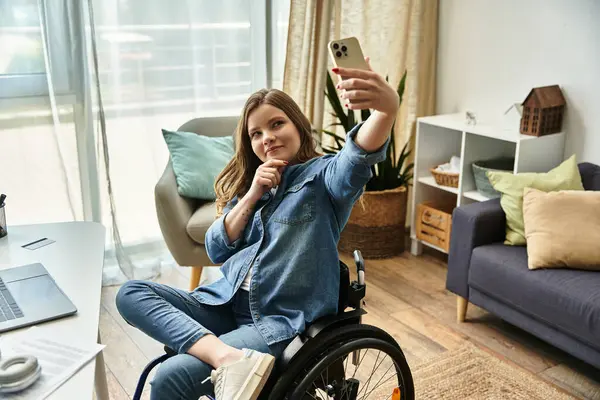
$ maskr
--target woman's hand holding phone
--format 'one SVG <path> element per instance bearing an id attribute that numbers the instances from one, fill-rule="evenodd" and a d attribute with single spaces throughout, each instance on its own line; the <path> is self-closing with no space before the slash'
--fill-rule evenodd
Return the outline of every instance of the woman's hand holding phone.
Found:
<path id="1" fill-rule="evenodd" d="M 361 127 L 355 138 L 355 143 L 364 150 L 368 152 L 374 152 L 384 144 L 389 136 L 395 120 L 399 106 L 399 96 L 394 88 L 389 85 L 384 78 L 372 70 L 368 57 L 364 57 L 358 41 L 355 37 L 351 37 L 333 41 L 329 43 L 329 52 L 335 66 L 332 70 L 340 78 L 336 88 L 341 91 L 340 96 L 344 101 L 346 107 L 352 110 L 372 109 L 374 111 Z"/>
<path id="2" fill-rule="evenodd" d="M 345 106 L 352 110 L 373 109 L 389 116 L 395 116 L 399 107 L 399 97 L 397 93 L 385 79 L 371 69 L 369 57 L 364 57 L 370 70 L 354 69 L 339 67 L 333 68 L 332 71 L 337 74 L 345 77 L 337 84 L 336 88 L 341 91 L 340 97 L 346 101 Z"/>
<path id="3" fill-rule="evenodd" d="M 340 97 L 345 100 L 345 106 L 352 110 L 372 109 L 395 118 L 399 105 L 399 98 L 397 92 L 378 74 L 373 71 L 370 65 L 369 57 L 364 57 L 359 41 L 356 36 L 330 41 L 328 47 L 329 53 L 335 67 L 331 70 L 339 77 L 337 89 L 341 91 Z"/>

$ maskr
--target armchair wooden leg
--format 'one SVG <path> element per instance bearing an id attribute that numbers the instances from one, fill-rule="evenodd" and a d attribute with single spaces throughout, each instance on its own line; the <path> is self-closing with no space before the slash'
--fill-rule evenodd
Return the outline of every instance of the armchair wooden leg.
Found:
<path id="1" fill-rule="evenodd" d="M 198 287 L 200 280 L 203 268 L 202 266 L 193 266 L 192 269 L 191 278 L 190 276 L 189 290 L 192 291 Z"/>
<path id="2" fill-rule="evenodd" d="M 468 304 L 468 300 L 460 296 L 457 296 L 457 322 L 464 322 L 465 320 Z"/>

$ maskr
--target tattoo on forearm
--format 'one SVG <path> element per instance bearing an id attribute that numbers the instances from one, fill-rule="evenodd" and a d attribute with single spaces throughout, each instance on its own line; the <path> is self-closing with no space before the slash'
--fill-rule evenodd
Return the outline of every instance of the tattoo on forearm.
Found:
<path id="1" fill-rule="evenodd" d="M 248 222 L 249 218 L 249 215 L 251 211 L 251 209 L 247 208 L 243 210 L 242 215 L 244 221 L 247 222 Z"/>

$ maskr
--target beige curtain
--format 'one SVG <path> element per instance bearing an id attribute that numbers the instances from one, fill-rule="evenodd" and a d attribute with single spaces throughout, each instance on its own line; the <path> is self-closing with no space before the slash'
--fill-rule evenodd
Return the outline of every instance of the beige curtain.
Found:
<path id="1" fill-rule="evenodd" d="M 316 130 L 322 126 L 325 82 L 325 74 L 327 66 L 327 46 L 330 36 L 330 29 L 334 0 L 291 0 L 285 67 L 284 72 L 283 90 L 295 100 Z"/>
<path id="2" fill-rule="evenodd" d="M 294 97 L 316 128 L 320 127 L 325 114 L 324 126 L 332 123 L 332 117 L 325 111 L 323 90 L 325 69 L 333 67 L 326 51 L 326 44 L 329 40 L 352 36 L 358 37 L 365 54 L 370 56 L 373 69 L 383 75 L 388 75 L 391 84 L 396 87 L 405 69 L 408 74 L 406 89 L 396 125 L 395 140 L 399 148 L 414 137 L 416 117 L 433 114 L 435 105 L 435 82 L 438 0 L 356 0 L 296 1 L 292 0 L 283 89 Z"/>

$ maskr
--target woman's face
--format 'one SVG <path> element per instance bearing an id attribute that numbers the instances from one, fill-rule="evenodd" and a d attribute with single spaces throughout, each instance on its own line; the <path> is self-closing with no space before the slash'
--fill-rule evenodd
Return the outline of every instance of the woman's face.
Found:
<path id="1" fill-rule="evenodd" d="M 249 114 L 247 123 L 249 136 L 253 151 L 262 162 L 272 159 L 287 161 L 292 164 L 301 146 L 301 142 L 300 135 L 296 127 L 293 123 L 283 111 L 269 104 L 262 104 Z"/>

